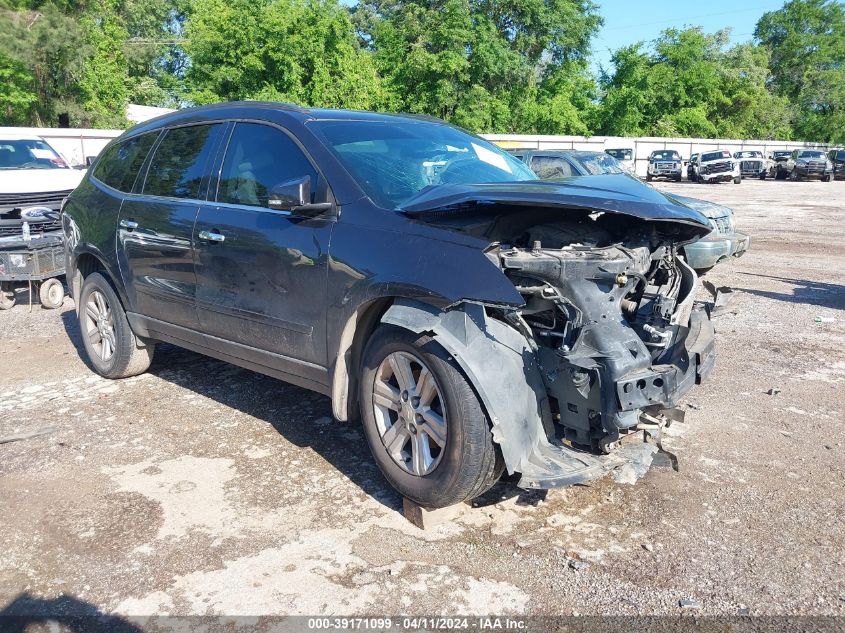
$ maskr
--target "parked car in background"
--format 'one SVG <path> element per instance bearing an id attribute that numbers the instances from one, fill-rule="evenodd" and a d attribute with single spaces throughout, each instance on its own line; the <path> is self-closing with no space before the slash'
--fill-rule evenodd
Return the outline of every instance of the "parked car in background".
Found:
<path id="1" fill-rule="evenodd" d="M 741 257 L 750 247 L 750 236 L 736 230 L 734 213 L 732 209 L 715 203 L 672 193 L 667 195 L 676 201 L 692 208 L 707 217 L 711 230 L 709 234 L 694 242 L 683 246 L 680 251 L 687 261 L 699 274 L 703 274 L 719 263 L 728 259 Z M 544 165 L 558 164 L 563 168 L 553 173 L 566 172 L 566 176 L 614 175 L 624 174 L 624 178 L 632 178 L 613 158 L 597 152 L 566 150 L 547 150 L 542 152 Z M 534 169 L 533 153 L 516 150 L 514 154 Z M 619 186 L 628 190 L 628 184 Z M 545 178 L 541 173 L 537 172 L 538 177 Z M 551 178 L 559 177 L 551 174 Z M 650 186 L 640 183 L 644 187 Z"/>
<path id="2" fill-rule="evenodd" d="M 398 493 L 426 507 L 444 507 L 484 493 L 504 471 L 520 474 L 519 487 L 544 488 L 569 485 L 604 475 L 610 463 L 601 456 L 616 451 L 624 437 L 637 442 L 644 423 L 665 424 L 683 394 L 707 377 L 715 362 L 714 331 L 706 304 L 697 300 L 698 278 L 676 249 L 710 232 L 706 216 L 625 175 L 579 177 L 542 182 L 522 163 L 485 140 L 436 120 L 356 111 L 309 109 L 277 103 L 241 102 L 181 110 L 134 127 L 110 143 L 69 198 L 63 213 L 69 282 L 77 305 L 82 342 L 92 368 L 107 378 L 123 378 L 147 370 L 159 340 L 175 344 L 329 395 L 337 420 L 359 417 L 376 464 Z"/>
<path id="3" fill-rule="evenodd" d="M 682 179 L 683 167 L 683 162 L 680 155 L 676 150 L 654 150 L 649 156 L 647 169 L 646 180 L 650 181 L 656 178 L 665 178 L 680 182 Z"/>
<path id="4" fill-rule="evenodd" d="M 616 159 L 622 167 L 632 175 L 636 175 L 636 160 L 634 148 L 629 147 L 627 148 L 615 148 L 605 149 L 605 153 L 606 153 Z"/>
<path id="5" fill-rule="evenodd" d="M 795 149 L 787 160 L 786 165 L 786 169 L 790 180 L 795 181 L 802 179 L 818 178 L 824 182 L 829 182 L 833 174 L 833 165 L 831 161 L 822 150 L 802 149 Z"/>
<path id="6" fill-rule="evenodd" d="M 840 148 L 838 149 L 833 149 L 828 151 L 828 158 L 831 162 L 833 169 L 833 178 L 837 180 L 841 180 L 845 179 L 845 149 Z"/>
<path id="7" fill-rule="evenodd" d="M 769 172 L 769 163 L 761 151 L 755 150 L 742 150 L 734 153 L 733 158 L 739 161 L 741 177 L 746 177 L 759 178 L 764 181 Z"/>
<path id="8" fill-rule="evenodd" d="M 790 150 L 779 150 L 777 151 L 773 151 L 769 156 L 770 161 L 769 166 L 769 177 L 780 180 L 785 179 L 788 175 L 787 162 L 793 152 Z"/>
<path id="9" fill-rule="evenodd" d="M 711 183 L 732 181 L 736 184 L 741 183 L 741 178 L 739 162 L 734 160 L 729 151 L 725 150 L 716 150 L 700 153 L 693 163 L 693 180 L 700 183 Z"/>
<path id="10" fill-rule="evenodd" d="M 617 160 L 603 152 L 579 150 L 506 150 L 511 154 L 529 166 L 539 179 L 548 180 L 580 175 L 619 174 L 628 173 Z"/>
<path id="11" fill-rule="evenodd" d="M 694 171 L 694 167 L 696 160 L 698 156 L 698 153 L 692 153 L 686 167 L 687 179 L 693 182 L 695 173 Z"/>
<path id="12" fill-rule="evenodd" d="M 62 203 L 84 176 L 84 172 L 70 167 L 68 161 L 45 140 L 36 136 L 3 134 L 0 138 L 0 309 L 10 309 L 15 303 L 14 287 L 23 284 L 32 284 L 44 307 L 57 308 L 64 298 L 64 288 L 59 278 L 64 272 L 61 226 L 59 216 Z"/>

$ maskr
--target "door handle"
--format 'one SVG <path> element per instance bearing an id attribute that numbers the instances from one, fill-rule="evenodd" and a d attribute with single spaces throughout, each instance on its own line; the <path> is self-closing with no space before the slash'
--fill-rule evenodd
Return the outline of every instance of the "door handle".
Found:
<path id="1" fill-rule="evenodd" d="M 138 223 L 133 220 L 124 219 L 119 222 L 119 226 L 129 231 L 132 231 L 138 228 Z"/>
<path id="2" fill-rule="evenodd" d="M 225 240 L 225 236 L 218 232 L 213 230 L 211 231 L 204 230 L 199 233 L 199 239 L 214 242 L 222 242 Z"/>

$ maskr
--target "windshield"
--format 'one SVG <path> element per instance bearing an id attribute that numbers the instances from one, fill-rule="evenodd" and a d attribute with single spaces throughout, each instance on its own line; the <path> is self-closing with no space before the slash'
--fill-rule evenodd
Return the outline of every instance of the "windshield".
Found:
<path id="1" fill-rule="evenodd" d="M 774 156 L 778 158 L 782 158 L 787 157 L 791 155 L 791 151 L 776 151 L 775 153 L 774 151 Z"/>
<path id="2" fill-rule="evenodd" d="M 32 139 L 0 139 L 0 169 L 6 170 L 23 169 L 46 169 L 69 168 L 66 163 L 44 140 Z"/>
<path id="3" fill-rule="evenodd" d="M 824 152 L 820 151 L 801 151 L 798 155 L 799 158 L 825 158 Z"/>
<path id="4" fill-rule="evenodd" d="M 734 154 L 734 158 L 757 158 L 762 157 L 762 153 L 758 151 L 739 151 Z"/>
<path id="5" fill-rule="evenodd" d="M 716 160 L 720 160 L 724 158 L 731 158 L 730 153 L 726 151 L 714 151 L 716 152 L 703 153 L 701 156 L 701 161 L 704 162 L 712 161 Z"/>
<path id="6" fill-rule="evenodd" d="M 633 154 L 631 149 L 606 149 L 604 152 L 618 160 L 631 160 Z"/>
<path id="7" fill-rule="evenodd" d="M 626 173 L 624 169 L 617 159 L 605 153 L 597 153 L 595 154 L 572 154 L 571 157 L 591 175 L 616 174 Z"/>
<path id="8" fill-rule="evenodd" d="M 654 151 L 650 156 L 650 160 L 655 161 L 680 161 L 680 156 L 677 151 L 671 150 L 664 150 L 662 151 Z"/>
<path id="9" fill-rule="evenodd" d="M 381 206 L 394 209 L 426 187 L 448 184 L 474 184 L 498 182 L 536 180 L 537 176 L 523 163 L 492 144 L 448 125 L 423 121 L 399 120 L 382 122 L 362 121 L 318 121 L 308 124 L 321 136 L 343 165 L 372 200 Z"/>

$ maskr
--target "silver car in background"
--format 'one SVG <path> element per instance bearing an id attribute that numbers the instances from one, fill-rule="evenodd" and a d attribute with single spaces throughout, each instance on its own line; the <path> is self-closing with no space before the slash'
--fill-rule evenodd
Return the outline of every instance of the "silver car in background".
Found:
<path id="1" fill-rule="evenodd" d="M 733 209 L 715 203 L 690 197 L 666 193 L 677 201 L 700 212 L 707 217 L 712 229 L 710 234 L 682 248 L 682 252 L 688 264 L 701 275 L 717 264 L 730 258 L 742 256 L 750 247 L 750 235 L 736 231 Z M 577 176 L 616 174 L 620 177 L 633 178 L 645 187 L 650 186 L 630 175 L 616 159 L 604 152 L 577 150 L 515 150 L 507 150 L 531 168 L 541 180 L 549 180 Z"/>

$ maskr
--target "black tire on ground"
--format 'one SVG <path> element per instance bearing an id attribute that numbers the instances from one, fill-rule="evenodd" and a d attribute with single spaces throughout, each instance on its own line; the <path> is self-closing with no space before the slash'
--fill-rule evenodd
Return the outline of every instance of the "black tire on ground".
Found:
<path id="1" fill-rule="evenodd" d="M 652 180 L 652 176 L 651 175 L 647 173 L 646 177 L 646 181 L 649 182 Z"/>
<path id="2" fill-rule="evenodd" d="M 147 370 L 152 360 L 155 347 L 153 342 L 144 342 L 137 338 L 131 329 L 121 302 L 111 284 L 103 275 L 95 272 L 86 277 L 83 283 L 79 298 L 79 320 L 82 339 L 90 364 L 97 373 L 107 378 L 124 378 L 140 374 Z M 104 353 L 104 346 L 107 352 L 111 348 L 111 354 Z M 103 325 L 98 329 L 98 323 Z"/>
<path id="3" fill-rule="evenodd" d="M 737 177 L 733 179 L 733 183 L 735 184 L 739 184 L 742 182 L 742 178 L 741 177 Z"/>
<path id="4" fill-rule="evenodd" d="M 763 173 L 761 173 L 759 177 L 761 181 L 762 180 L 766 180 L 767 175 L 764 171 Z"/>
<path id="5" fill-rule="evenodd" d="M 10 310 L 16 303 L 16 296 L 14 290 L 14 286 L 9 282 L 0 282 L 0 310 Z"/>
<path id="6" fill-rule="evenodd" d="M 62 306 L 65 294 L 64 288 L 62 282 L 56 278 L 52 278 L 44 281 L 40 284 L 39 291 L 39 297 L 42 307 L 46 309 L 55 309 Z"/>
<path id="7" fill-rule="evenodd" d="M 789 180 L 793 182 L 797 182 L 799 179 L 799 177 L 797 172 L 794 168 L 789 174 Z"/>
<path id="8" fill-rule="evenodd" d="M 830 182 L 831 178 L 832 177 L 828 174 L 824 174 L 826 175 L 823 175 L 821 180 L 824 182 Z"/>
<path id="9" fill-rule="evenodd" d="M 499 478 L 504 466 L 498 447 L 494 444 L 486 414 L 472 386 L 449 354 L 432 338 L 392 326 L 383 325 L 376 330 L 370 339 L 363 354 L 359 384 L 362 421 L 366 437 L 376 463 L 387 480 L 400 494 L 425 507 L 434 508 L 450 506 L 479 496 L 491 488 Z M 396 352 L 408 358 L 417 371 L 411 375 L 417 381 L 425 367 L 432 374 L 438 393 L 436 402 L 446 421 L 445 442 L 442 448 L 436 448 L 439 459 L 429 472 L 419 476 L 408 471 L 413 459 L 412 438 L 394 440 L 394 451 L 407 459 L 406 467 L 401 466 L 391 455 L 381 437 L 394 426 L 402 424 L 398 410 L 402 408 L 401 384 L 390 369 L 388 358 Z M 394 393 L 386 400 L 400 405 L 385 412 L 392 423 L 389 427 L 376 409 L 376 382 L 384 380 L 384 373 L 393 374 L 388 380 L 396 382 Z M 430 447 L 432 440 L 413 425 L 413 438 L 418 434 Z M 424 420 L 418 423 L 423 428 Z"/>
<path id="10" fill-rule="evenodd" d="M 676 182 L 680 182 L 682 181 L 682 177 L 683 176 L 679 175 L 675 177 L 674 176 L 674 181 Z"/>

